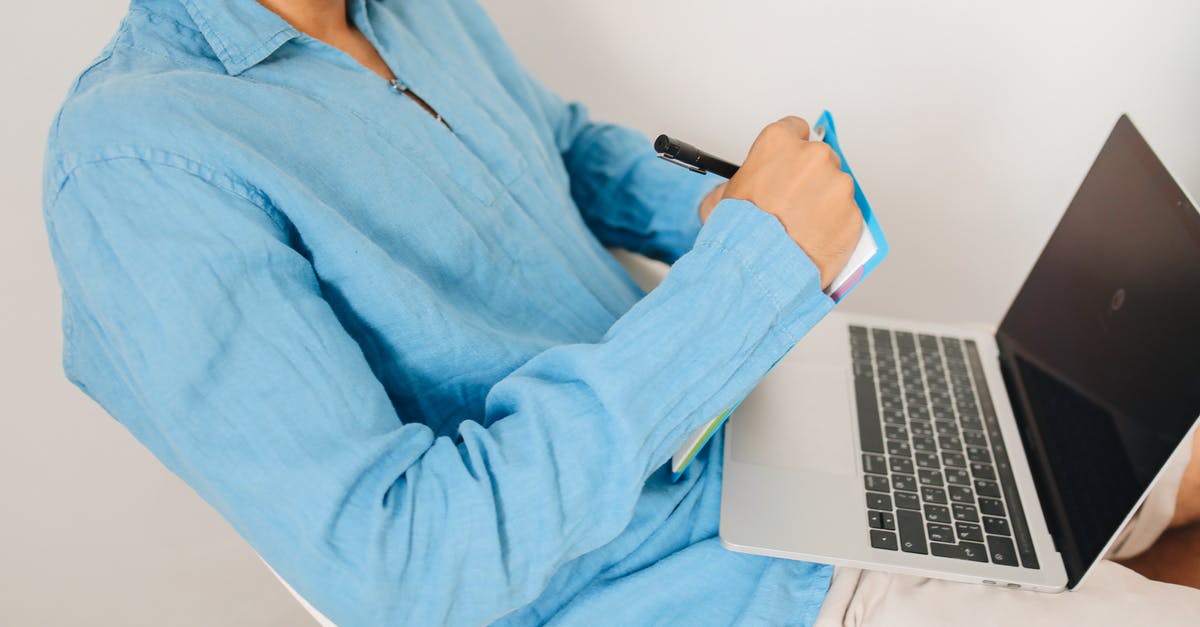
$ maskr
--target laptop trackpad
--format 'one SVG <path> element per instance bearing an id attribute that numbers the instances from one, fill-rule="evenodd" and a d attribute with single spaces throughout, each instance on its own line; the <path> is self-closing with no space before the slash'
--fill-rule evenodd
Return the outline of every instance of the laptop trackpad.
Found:
<path id="1" fill-rule="evenodd" d="M 855 475 L 854 454 L 850 418 L 853 410 L 849 392 L 849 374 L 846 370 L 792 362 L 785 358 L 759 385 L 742 404 L 731 418 L 733 434 L 729 442 L 733 461 L 798 470 L 819 471 L 841 475 Z"/>

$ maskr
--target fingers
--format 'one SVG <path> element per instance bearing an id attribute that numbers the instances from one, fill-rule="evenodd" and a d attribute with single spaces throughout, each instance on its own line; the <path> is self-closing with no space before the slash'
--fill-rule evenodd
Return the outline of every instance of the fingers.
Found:
<path id="1" fill-rule="evenodd" d="M 818 141 L 810 141 L 811 129 L 807 121 L 797 116 L 787 116 L 765 127 L 759 137 L 774 146 L 791 145 L 803 150 L 819 150 L 825 159 L 831 162 L 836 169 L 841 169 L 841 159 L 837 154 L 828 144 Z"/>
<path id="2" fill-rule="evenodd" d="M 801 139 L 808 140 L 810 136 L 810 127 L 806 120 L 797 116 L 786 116 L 775 123 L 781 126 Z"/>

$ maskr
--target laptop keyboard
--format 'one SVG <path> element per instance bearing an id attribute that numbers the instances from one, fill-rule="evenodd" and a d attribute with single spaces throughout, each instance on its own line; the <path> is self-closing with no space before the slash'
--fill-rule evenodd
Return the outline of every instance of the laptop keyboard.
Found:
<path id="1" fill-rule="evenodd" d="M 873 548 L 1037 569 L 1038 564 L 974 341 L 851 325 L 850 334 L 860 433 L 869 541 Z"/>

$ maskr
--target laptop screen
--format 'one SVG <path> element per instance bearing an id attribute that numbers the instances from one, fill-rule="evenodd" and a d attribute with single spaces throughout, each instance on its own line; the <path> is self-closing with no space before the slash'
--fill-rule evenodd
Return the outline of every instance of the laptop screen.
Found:
<path id="1" fill-rule="evenodd" d="M 1004 319 L 997 335 L 1012 398 L 1043 504 L 1067 567 L 1070 587 L 1074 586 L 1103 550 L 1200 414 L 1200 215 L 1125 115 L 1121 117 Z"/>

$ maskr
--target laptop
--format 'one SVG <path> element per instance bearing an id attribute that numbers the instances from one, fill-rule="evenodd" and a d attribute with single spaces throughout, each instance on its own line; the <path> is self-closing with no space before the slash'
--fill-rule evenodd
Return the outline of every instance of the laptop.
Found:
<path id="1" fill-rule="evenodd" d="M 870 316 L 832 314 L 806 335 L 743 402 L 727 425 L 720 526 L 722 544 L 733 551 L 1048 592 L 1075 588 L 1113 544 L 1171 458 L 1189 446 L 1200 417 L 1200 216 L 1196 208 L 1125 115 L 1121 116 L 996 332 Z"/>

